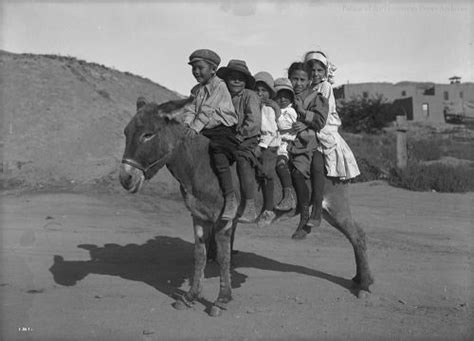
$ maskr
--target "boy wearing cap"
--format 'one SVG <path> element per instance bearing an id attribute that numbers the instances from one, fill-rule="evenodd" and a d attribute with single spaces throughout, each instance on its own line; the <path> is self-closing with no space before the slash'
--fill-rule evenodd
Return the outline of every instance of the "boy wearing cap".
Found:
<path id="1" fill-rule="evenodd" d="M 191 94 L 194 98 L 184 117 L 184 124 L 189 128 L 185 134 L 191 138 L 199 132 L 210 139 L 209 148 L 212 163 L 225 199 L 225 206 L 221 218 L 225 220 L 232 220 L 237 214 L 238 204 L 234 190 L 230 166 L 234 161 L 234 156 L 237 146 L 235 138 L 235 129 L 238 119 L 230 94 L 224 82 L 216 76 L 216 70 L 220 62 L 220 58 L 214 51 L 206 49 L 195 50 L 190 56 L 188 64 L 192 66 L 192 74 L 199 83 L 191 90 Z"/>
<path id="2" fill-rule="evenodd" d="M 237 166 L 237 170 L 240 182 L 241 195 L 243 202 L 243 211 L 238 222 L 249 223 L 255 222 L 256 214 L 254 195 L 255 185 L 254 183 L 255 171 L 252 169 L 254 165 L 254 152 L 259 140 L 261 124 L 261 119 L 260 100 L 256 93 L 249 89 L 253 89 L 255 85 L 255 81 L 244 60 L 230 60 L 227 66 L 219 68 L 216 73 L 220 78 L 224 79 L 231 96 L 232 100 L 238 119 L 235 136 L 238 142 L 236 154 Z"/>
<path id="3" fill-rule="evenodd" d="M 292 128 L 293 124 L 297 121 L 297 114 L 293 106 L 295 95 L 291 82 L 288 78 L 279 78 L 275 80 L 275 90 L 276 94 L 275 99 L 281 110 L 281 114 L 277 121 L 280 139 L 280 144 L 277 153 L 277 160 L 276 171 L 282 185 L 283 195 L 282 199 L 275 208 L 282 211 L 288 211 L 294 209 L 296 206 L 295 196 L 288 164 L 289 160 L 288 149 L 288 144 L 295 140 L 297 134 Z"/>
<path id="4" fill-rule="evenodd" d="M 278 105 L 271 99 L 275 94 L 273 77 L 267 72 L 262 71 L 254 75 L 256 84 L 255 91 L 260 98 L 262 103 L 261 115 L 262 113 L 261 134 L 256 151 L 256 155 L 262 166 L 263 174 L 257 173 L 257 177 L 261 184 L 263 196 L 263 209 L 257 220 L 258 227 L 262 227 L 270 224 L 275 217 L 274 208 L 274 180 L 276 177 L 275 168 L 276 166 L 277 152 L 280 142 L 277 124 L 277 114 L 273 108 Z"/>

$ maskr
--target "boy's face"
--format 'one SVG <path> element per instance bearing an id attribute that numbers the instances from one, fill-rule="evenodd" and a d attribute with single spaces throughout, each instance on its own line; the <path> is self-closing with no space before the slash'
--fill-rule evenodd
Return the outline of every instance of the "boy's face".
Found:
<path id="1" fill-rule="evenodd" d="M 325 78 L 326 74 L 326 70 L 324 66 L 319 62 L 318 61 L 314 61 L 309 64 L 309 70 L 311 74 L 311 78 L 313 83 L 320 83 Z"/>
<path id="2" fill-rule="evenodd" d="M 193 63 L 192 64 L 192 73 L 196 80 L 201 84 L 206 84 L 209 80 L 215 73 L 215 67 L 208 63 L 204 61 L 200 60 Z"/>
<path id="3" fill-rule="evenodd" d="M 255 89 L 255 91 L 260 98 L 265 99 L 269 99 L 271 94 L 268 88 L 265 84 L 261 82 L 257 82 Z"/>
<path id="4" fill-rule="evenodd" d="M 290 80 L 292 84 L 295 94 L 298 94 L 304 91 L 307 87 L 309 83 L 309 79 L 308 74 L 306 71 L 302 70 L 295 70 L 290 76 Z"/>
<path id="5" fill-rule="evenodd" d="M 240 93 L 245 87 L 246 85 L 246 78 L 244 74 L 240 72 L 232 70 L 233 71 L 230 71 L 226 78 L 226 83 L 228 88 L 231 95 Z"/>
<path id="6" fill-rule="evenodd" d="M 293 96 L 291 92 L 288 90 L 283 89 L 283 90 L 278 91 L 275 98 L 276 103 L 278 104 L 281 109 L 286 108 L 292 101 Z"/>

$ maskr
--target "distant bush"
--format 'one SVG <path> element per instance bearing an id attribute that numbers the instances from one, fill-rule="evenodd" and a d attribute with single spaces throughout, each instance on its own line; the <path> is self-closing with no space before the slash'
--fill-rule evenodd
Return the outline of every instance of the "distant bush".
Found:
<path id="1" fill-rule="evenodd" d="M 474 170 L 472 166 L 458 166 L 454 167 L 441 164 L 435 164 L 425 165 L 417 163 L 409 165 L 406 169 L 402 170 L 391 168 L 389 179 L 389 183 L 394 186 L 416 191 L 429 191 L 433 190 L 437 192 L 467 192 L 474 191 L 474 179 L 472 175 Z"/>
<path id="2" fill-rule="evenodd" d="M 418 161 L 427 161 L 438 160 L 443 154 L 440 145 L 439 141 L 427 140 L 409 140 L 407 148 L 409 158 Z"/>
<path id="3" fill-rule="evenodd" d="M 354 97 L 349 100 L 341 101 L 338 106 L 338 112 L 340 115 L 342 122 L 342 128 L 346 131 L 356 133 L 361 133 L 363 132 L 371 134 L 380 132 L 385 127 L 395 120 L 396 112 L 391 104 L 381 95 L 376 95 L 376 96 L 365 98 L 361 96 Z"/>
<path id="4" fill-rule="evenodd" d="M 359 158 L 361 159 L 357 159 L 358 166 L 361 174 L 353 180 L 355 181 L 353 182 L 365 182 L 383 179 L 386 179 L 386 174 L 378 167 L 374 165 L 369 161 L 364 158 Z"/>

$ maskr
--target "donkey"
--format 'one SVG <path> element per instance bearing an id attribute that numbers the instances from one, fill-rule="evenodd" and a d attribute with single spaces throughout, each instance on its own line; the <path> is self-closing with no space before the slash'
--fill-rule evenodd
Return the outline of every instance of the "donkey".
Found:
<path id="1" fill-rule="evenodd" d="M 215 174 L 212 169 L 208 152 L 208 139 L 201 135 L 185 138 L 185 128 L 180 122 L 179 117 L 191 102 L 191 98 L 167 102 L 160 105 L 146 102 L 141 97 L 137 103 L 137 112 L 125 128 L 126 145 L 120 169 L 119 178 L 121 185 L 131 193 L 136 193 L 142 186 L 145 180 L 152 178 L 165 164 L 173 176 L 180 183 L 180 190 L 187 208 L 191 212 L 194 230 L 195 243 L 194 248 L 194 272 L 190 289 L 173 303 L 176 309 L 184 309 L 191 306 L 200 297 L 207 257 L 206 243 L 214 236 L 217 246 L 217 257 L 220 273 L 220 287 L 218 296 L 210 311 L 210 316 L 219 316 L 231 299 L 230 263 L 233 234 L 237 225 L 236 221 L 227 221 L 219 219 L 225 203 Z M 373 282 L 367 259 L 365 234 L 352 218 L 348 200 L 347 184 L 326 180 L 323 205 L 323 217 L 333 226 L 344 234 L 352 245 L 355 253 L 356 273 L 353 281 L 359 293 L 369 291 L 369 287 Z"/>

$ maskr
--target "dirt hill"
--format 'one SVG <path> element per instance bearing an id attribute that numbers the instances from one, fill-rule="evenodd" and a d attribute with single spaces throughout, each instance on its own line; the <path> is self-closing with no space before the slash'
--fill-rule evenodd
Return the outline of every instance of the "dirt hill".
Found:
<path id="1" fill-rule="evenodd" d="M 124 148 L 123 129 L 135 111 L 135 101 L 138 96 L 143 96 L 158 103 L 181 97 L 179 94 L 142 77 L 73 58 L 51 55 L 17 54 L 0 51 L 0 108 L 2 119 L 0 144 L 3 154 L 3 179 L 4 185 L 44 186 L 70 183 L 75 184 L 93 183 L 115 173 Z"/>

